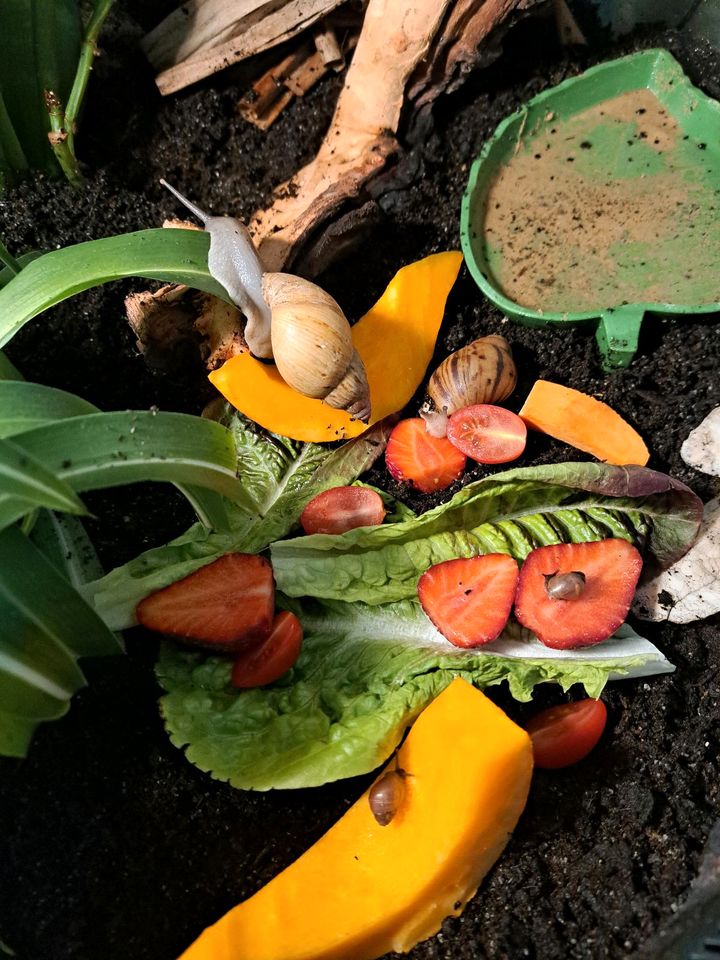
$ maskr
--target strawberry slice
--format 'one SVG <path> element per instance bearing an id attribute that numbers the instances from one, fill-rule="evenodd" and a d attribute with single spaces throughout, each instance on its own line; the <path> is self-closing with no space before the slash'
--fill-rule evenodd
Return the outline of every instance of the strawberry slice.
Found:
<path id="1" fill-rule="evenodd" d="M 306 534 L 324 533 L 329 534 L 340 534 L 357 527 L 381 524 L 385 515 L 385 508 L 382 499 L 377 492 L 366 487 L 354 486 L 343 486 L 329 489 L 317 495 L 307 504 L 300 517 L 300 522 Z"/>
<path id="2" fill-rule="evenodd" d="M 496 464 L 508 462 L 516 459 L 522 454 L 526 446 L 527 430 L 525 423 L 514 412 L 498 406 L 487 404 L 477 404 L 460 409 L 450 416 L 447 426 L 447 438 L 463 453 L 482 464 Z"/>
<path id="3" fill-rule="evenodd" d="M 240 690 L 266 685 L 278 679 L 293 667 L 300 654 L 303 636 L 303 630 L 300 622 L 296 615 L 288 611 L 282 611 L 275 617 L 269 636 L 259 645 L 240 652 L 234 662 L 231 677 L 231 684 Z"/>
<path id="4" fill-rule="evenodd" d="M 423 419 L 418 417 L 400 421 L 392 431 L 385 452 L 386 464 L 391 475 L 398 481 L 407 481 L 424 493 L 431 493 L 445 488 L 461 476 L 466 464 L 466 456 L 444 437 L 434 437 L 428 433 Z"/>
<path id="5" fill-rule="evenodd" d="M 467 559 L 457 559 L 440 563 L 428 569 L 421 577 L 418 584 L 418 595 L 424 611 L 440 632 L 453 644 L 460 647 L 474 647 L 491 642 L 499 636 L 508 620 L 518 582 L 518 565 L 512 558 L 504 554 L 489 554 Z"/>
<path id="6" fill-rule="evenodd" d="M 150 595 L 138 604 L 136 612 L 139 623 L 152 630 L 183 639 L 192 644 L 222 652 L 234 652 L 267 637 L 272 626 L 274 609 L 274 583 L 272 569 L 268 561 L 260 556 L 230 552 L 173 584 Z"/>
<path id="7" fill-rule="evenodd" d="M 521 568 L 515 607 L 516 618 L 547 646 L 559 649 L 570 649 L 594 644 L 609 638 L 625 620 L 631 604 L 642 567 L 642 557 L 635 547 L 622 539 L 609 539 L 604 541 L 576 544 L 565 544 L 542 547 L 530 553 Z"/>

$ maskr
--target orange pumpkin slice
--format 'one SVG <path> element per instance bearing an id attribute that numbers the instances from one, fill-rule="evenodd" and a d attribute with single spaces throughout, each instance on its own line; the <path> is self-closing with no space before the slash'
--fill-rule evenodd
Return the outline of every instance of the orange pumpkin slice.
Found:
<path id="1" fill-rule="evenodd" d="M 423 378 L 433 354 L 448 295 L 457 277 L 462 260 L 462 253 L 453 251 L 432 255 L 399 269 L 380 299 L 352 329 L 353 342 L 364 363 L 369 383 L 373 423 L 403 408 L 410 400 Z M 234 357 L 208 376 L 211 382 L 234 407 L 269 431 L 301 441 L 326 442 L 356 437 L 368 426 L 347 413 L 330 407 L 321 400 L 304 397 L 287 385 L 274 366 L 260 362 L 246 352 Z"/>
<path id="2" fill-rule="evenodd" d="M 533 765 L 530 737 L 479 691 L 458 677 L 421 714 L 398 753 L 398 766 L 406 772 L 405 795 L 395 815 L 385 827 L 375 822 L 366 792 L 316 844 L 277 877 L 206 930 L 184 954 L 180 960 L 370 960 L 391 951 L 404 952 L 437 932 L 445 916 L 458 915 L 504 848 L 526 803 Z"/>

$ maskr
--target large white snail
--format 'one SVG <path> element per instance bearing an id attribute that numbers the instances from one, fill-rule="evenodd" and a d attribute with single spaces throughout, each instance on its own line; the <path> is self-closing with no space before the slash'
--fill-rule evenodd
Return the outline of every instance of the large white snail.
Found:
<path id="1" fill-rule="evenodd" d="M 345 410 L 358 419 L 368 421 L 370 413 L 369 387 L 362 360 L 353 346 L 349 324 L 341 308 L 332 297 L 314 283 L 290 274 L 265 271 L 249 233 L 241 221 L 228 217 L 210 217 L 162 179 L 162 184 L 201 221 L 210 238 L 208 261 L 209 272 L 225 289 L 246 318 L 244 337 L 253 355 L 265 359 L 274 359 L 280 374 L 291 387 L 306 396 L 322 399 L 332 407 Z"/>

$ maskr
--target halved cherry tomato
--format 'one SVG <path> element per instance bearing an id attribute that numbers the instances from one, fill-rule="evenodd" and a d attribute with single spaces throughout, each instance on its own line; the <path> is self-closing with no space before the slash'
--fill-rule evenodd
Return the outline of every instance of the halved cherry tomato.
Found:
<path id="1" fill-rule="evenodd" d="M 494 464 L 512 461 L 521 455 L 525 448 L 527 435 L 526 425 L 520 417 L 505 408 L 486 404 L 478 404 L 457 410 L 448 420 L 447 431 L 447 439 L 464 454 L 480 463 Z"/>
<path id="2" fill-rule="evenodd" d="M 231 678 L 232 685 L 241 689 L 251 688 L 265 685 L 273 682 L 290 670 L 299 657 L 303 636 L 302 626 L 296 615 L 288 611 L 282 611 L 275 616 L 270 634 L 262 643 L 244 651 L 234 659 Z"/>
<path id="3" fill-rule="evenodd" d="M 535 766 L 545 769 L 557 769 L 573 765 L 586 757 L 598 743 L 606 726 L 607 712 L 604 704 L 601 700 L 588 699 L 570 703 L 543 710 L 531 719 L 526 728 L 532 740 Z"/>
<path id="4" fill-rule="evenodd" d="M 400 482 L 408 482 L 423 493 L 430 493 L 445 489 L 462 475 L 466 465 L 466 458 L 446 437 L 435 437 L 428 433 L 423 419 L 419 417 L 401 420 L 394 428 L 389 438 L 385 453 L 386 466 L 394 479 Z"/>
<path id="5" fill-rule="evenodd" d="M 343 486 L 329 489 L 318 495 L 308 503 L 301 514 L 300 521 L 305 533 L 310 534 L 320 533 L 333 534 L 340 534 L 357 527 L 381 524 L 386 512 L 382 499 L 377 492 L 366 487 L 354 486 Z"/>

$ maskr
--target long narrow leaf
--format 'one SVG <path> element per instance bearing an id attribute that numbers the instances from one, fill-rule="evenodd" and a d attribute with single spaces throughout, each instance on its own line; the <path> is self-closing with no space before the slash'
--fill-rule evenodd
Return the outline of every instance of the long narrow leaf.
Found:
<path id="1" fill-rule="evenodd" d="M 32 509 L 39 506 L 71 513 L 83 514 L 87 512 L 84 506 L 70 485 L 59 477 L 25 449 L 8 440 L 0 440 L 0 529 Z M 14 513 L 16 508 L 20 510 L 19 514 Z"/>
<path id="2" fill-rule="evenodd" d="M 32 530 L 31 540 L 76 589 L 104 574 L 93 545 L 81 521 L 76 517 L 65 514 L 58 514 L 45 510 L 40 510 Z"/>
<path id="3" fill-rule="evenodd" d="M 0 381 L 14 381 L 23 380 L 22 375 L 2 351 L 0 351 Z"/>
<path id="4" fill-rule="evenodd" d="M 44 255 L 42 251 L 30 251 L 15 258 L 15 262 L 22 268 L 33 261 Z M 6 286 L 17 274 L 7 267 L 3 267 L 0 271 L 0 288 Z"/>
<path id="5" fill-rule="evenodd" d="M 0 380 L 0 438 L 6 438 L 52 421 L 100 412 L 97 407 L 77 396 L 55 388 L 19 380 Z"/>
<path id="6" fill-rule="evenodd" d="M 189 501 L 201 523 L 208 528 L 221 532 L 227 532 L 232 528 L 225 505 L 225 500 L 222 495 L 213 490 L 194 485 L 177 484 L 178 488 Z"/>
<path id="7" fill-rule="evenodd" d="M 210 237 L 204 231 L 155 229 L 90 241 L 48 253 L 30 263 L 0 291 L 0 347 L 7 343 L 24 324 L 47 309 L 75 294 L 111 280 L 132 276 L 188 285 L 228 300 L 228 293 L 210 275 L 207 264 Z"/>
<path id="8" fill-rule="evenodd" d="M 5 170 L 5 177 L 11 180 L 14 173 L 27 169 L 28 163 L 5 102 L 2 91 L 2 86 L 0 81 L 0 164 Z"/>
<path id="9" fill-rule="evenodd" d="M 69 582 L 30 540 L 15 526 L 0 532 L 0 705 L 0 754 L 22 756 L 27 750 L 33 731 L 40 722 L 58 717 L 66 711 L 72 694 L 86 682 L 76 662 L 79 657 L 121 653 L 121 649 L 115 637 Z"/>
<path id="10" fill-rule="evenodd" d="M 183 414 L 126 411 L 93 414 L 47 424 L 15 436 L 14 440 L 0 443 L 15 444 L 78 492 L 150 480 L 205 487 L 232 499 L 241 509 L 250 510 L 244 487 L 236 477 L 236 452 L 232 434 L 225 427 L 208 420 Z M 18 502 L 0 494 L 0 528 L 27 512 Z"/>

